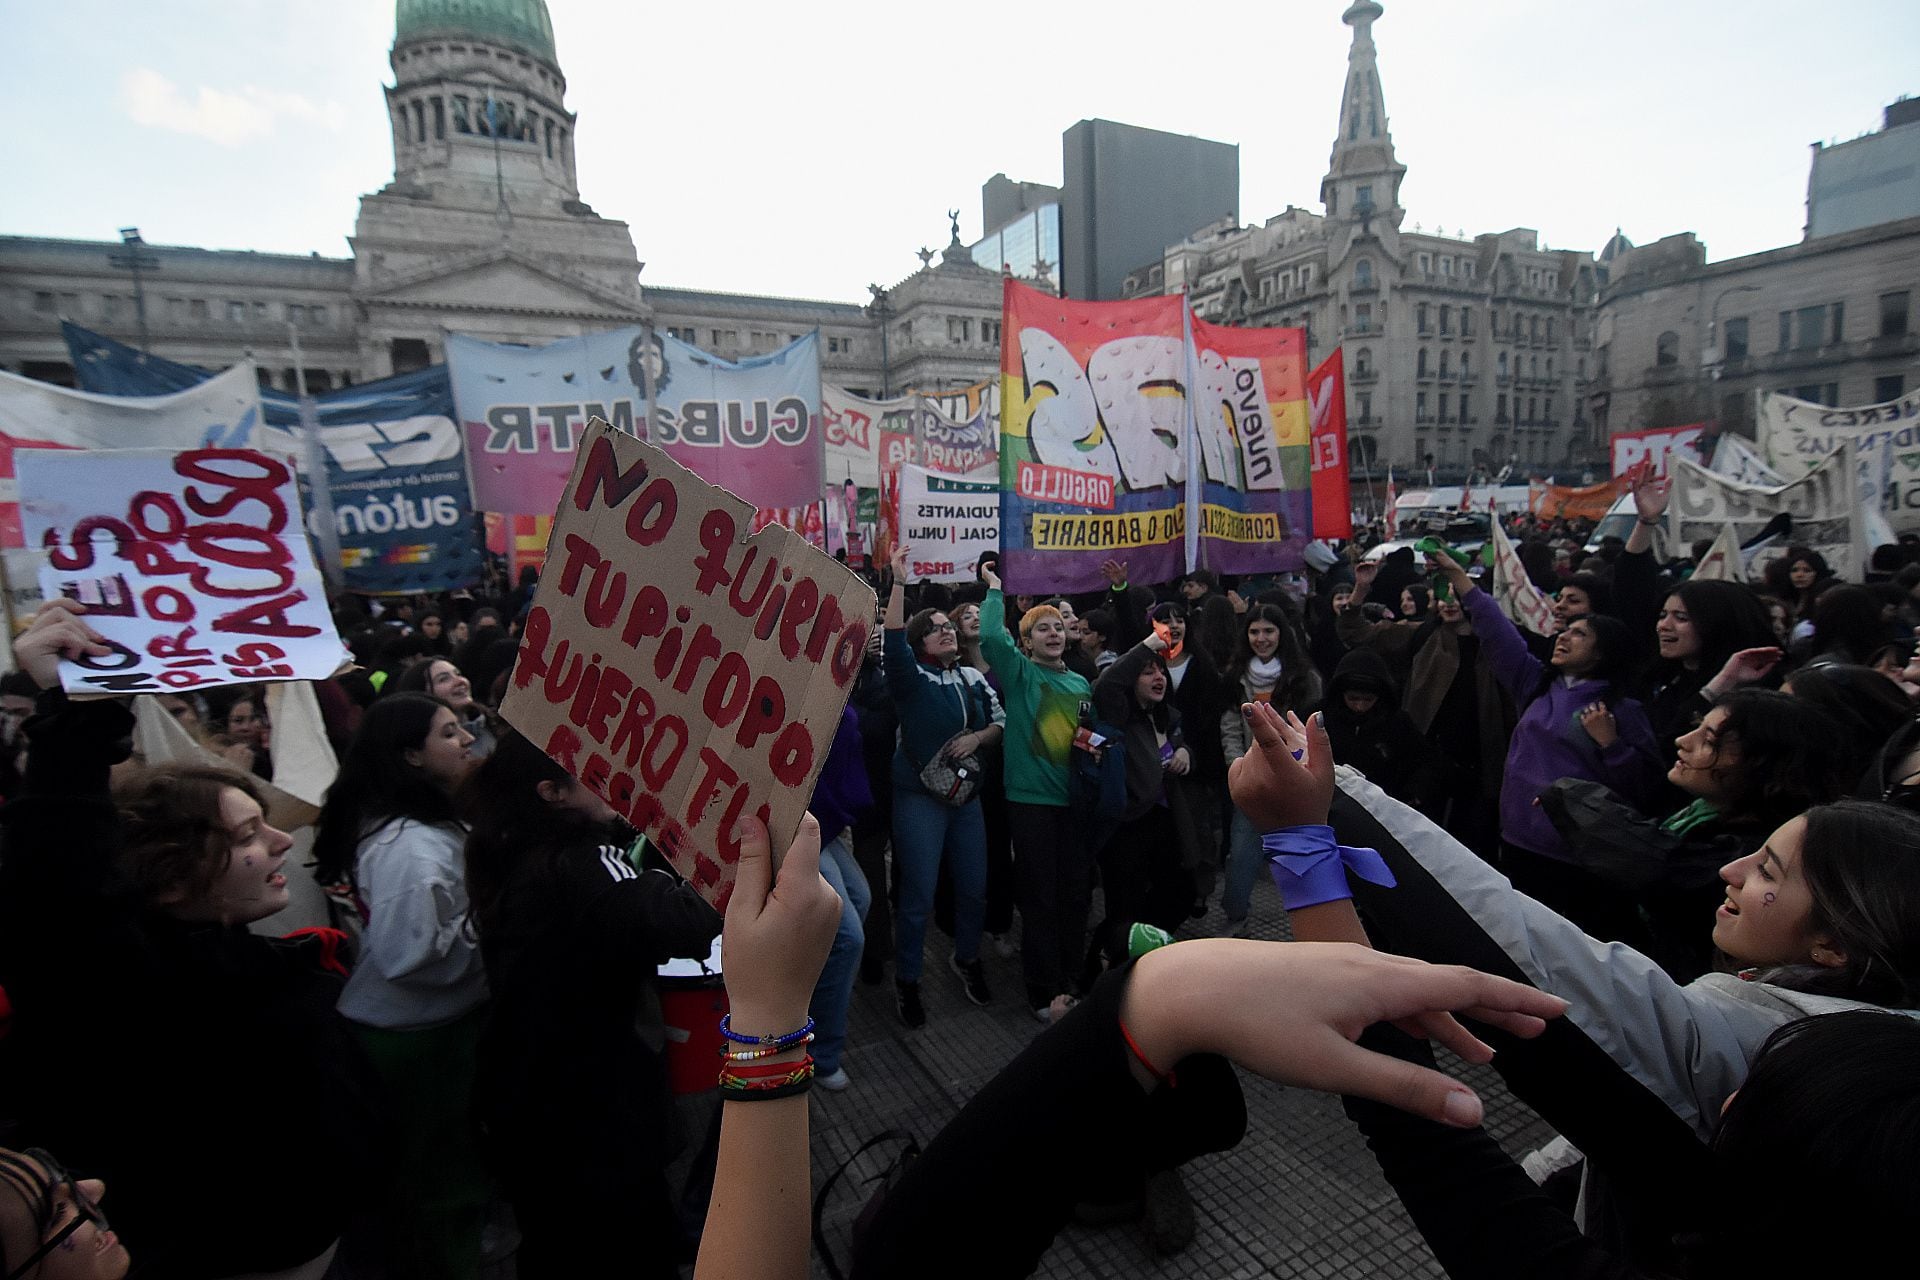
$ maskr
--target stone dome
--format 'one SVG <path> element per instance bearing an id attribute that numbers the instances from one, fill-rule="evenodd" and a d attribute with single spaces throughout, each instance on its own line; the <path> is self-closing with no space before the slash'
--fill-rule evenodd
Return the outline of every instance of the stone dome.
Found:
<path id="1" fill-rule="evenodd" d="M 395 45 L 430 38 L 467 38 L 503 46 L 526 53 L 557 67 L 557 58 L 551 21 L 545 0 L 397 0 Z"/>

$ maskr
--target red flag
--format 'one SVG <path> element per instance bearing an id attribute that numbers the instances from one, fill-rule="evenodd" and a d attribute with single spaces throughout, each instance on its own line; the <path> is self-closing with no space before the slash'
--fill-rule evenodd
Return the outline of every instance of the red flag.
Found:
<path id="1" fill-rule="evenodd" d="M 1339 347 L 1306 378 L 1310 415 L 1310 457 L 1313 535 L 1317 538 L 1350 538 L 1352 534 L 1342 353 Z"/>

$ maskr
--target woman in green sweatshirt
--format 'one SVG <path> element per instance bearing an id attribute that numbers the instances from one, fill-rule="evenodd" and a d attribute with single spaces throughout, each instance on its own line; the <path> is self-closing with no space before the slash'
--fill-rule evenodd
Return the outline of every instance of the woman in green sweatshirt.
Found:
<path id="1" fill-rule="evenodd" d="M 1082 705 L 1091 699 L 1091 685 L 1066 667 L 1067 627 L 1059 611 L 1049 606 L 1035 606 L 1023 615 L 1018 626 L 1025 652 L 1014 644 L 1006 625 L 1006 605 L 997 576 L 989 566 L 981 571 L 989 591 L 981 609 L 981 645 L 1005 703 L 1004 773 L 1015 856 L 1016 899 L 1022 919 L 1022 959 L 1029 1006 L 1045 1022 L 1053 997 L 1064 993 L 1083 960 L 1091 893 L 1092 852 L 1069 808 L 1069 762 Z"/>

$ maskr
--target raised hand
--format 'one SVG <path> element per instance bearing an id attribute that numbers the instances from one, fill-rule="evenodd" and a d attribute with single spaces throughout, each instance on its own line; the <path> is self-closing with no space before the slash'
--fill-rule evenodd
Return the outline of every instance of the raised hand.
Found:
<path id="1" fill-rule="evenodd" d="M 1778 647 L 1764 646 L 1736 651 L 1727 660 L 1719 672 L 1708 684 L 1707 689 L 1711 696 L 1718 696 L 1764 678 L 1780 663 L 1784 655 Z"/>
<path id="2" fill-rule="evenodd" d="M 996 571 L 996 565 L 991 564 L 982 565 L 979 571 L 982 582 L 986 585 L 989 590 L 1001 590 L 1002 582 Z"/>
<path id="3" fill-rule="evenodd" d="M 1596 702 L 1582 709 L 1579 713 L 1580 723 L 1591 739 L 1603 750 L 1613 745 L 1619 739 L 1617 722 L 1613 714 L 1604 703 Z"/>
<path id="4" fill-rule="evenodd" d="M 739 833 L 741 849 L 734 892 L 727 906 L 723 935 L 724 973 L 733 1026 L 748 1035 L 782 1034 L 804 1024 L 813 990 L 830 950 L 841 916 L 840 898 L 820 874 L 820 832 L 817 820 L 809 812 L 775 873 L 766 825 L 753 818 L 743 819 Z"/>
<path id="5" fill-rule="evenodd" d="M 112 652 L 102 636 L 84 621 L 86 606 L 63 597 L 43 603 L 29 626 L 13 643 L 15 664 L 45 690 L 59 687 L 59 664 L 62 658 L 74 659 L 84 655 L 105 657 Z"/>
<path id="6" fill-rule="evenodd" d="M 1235 590 L 1228 590 L 1227 595 L 1228 601 L 1236 614 L 1246 614 L 1250 603 Z"/>
<path id="7" fill-rule="evenodd" d="M 1644 466 L 1629 484 L 1639 517 L 1644 520 L 1655 521 L 1663 517 L 1670 503 L 1672 479 L 1655 477 L 1650 466 Z"/>
<path id="8" fill-rule="evenodd" d="M 889 555 L 889 569 L 894 583 L 903 585 L 906 581 L 906 569 L 910 548 L 904 542 L 896 541 Z"/>
<path id="9" fill-rule="evenodd" d="M 1111 586 L 1116 587 L 1123 586 L 1129 581 L 1126 563 L 1110 558 L 1102 563 L 1101 570 Z"/>
<path id="10" fill-rule="evenodd" d="M 1284 718 L 1268 703 L 1247 703 L 1242 706 L 1253 738 L 1252 748 L 1229 768 L 1229 788 L 1235 804 L 1260 833 L 1290 826 L 1326 823 L 1334 786 L 1334 764 L 1325 728 L 1319 713 L 1303 724 L 1292 712 Z"/>

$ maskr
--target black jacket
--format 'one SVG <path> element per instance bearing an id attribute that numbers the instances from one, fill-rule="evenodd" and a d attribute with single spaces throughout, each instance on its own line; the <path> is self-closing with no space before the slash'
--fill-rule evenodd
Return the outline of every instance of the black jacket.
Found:
<path id="1" fill-rule="evenodd" d="M 531 1143 L 567 1151 L 579 1170 L 621 1168 L 633 1153 L 670 1154 L 664 1029 L 655 979 L 656 966 L 674 957 L 705 958 L 722 919 L 689 885 L 662 871 L 635 871 L 618 848 L 580 830 L 559 835 L 554 846 L 526 851 L 501 892 L 498 916 L 481 934 L 481 947 L 492 994 L 492 1013 L 481 1043 L 476 1099 L 490 1130 L 513 1150 Z"/>
<path id="2" fill-rule="evenodd" d="M 122 828 L 108 794 L 108 768 L 128 755 L 133 716 L 117 701 L 70 702 L 52 691 L 26 726 L 31 743 L 26 792 L 0 811 L 0 978 L 15 1008 L 10 1034 L 0 1044 L 0 1097 L 21 1126 L 14 1145 L 45 1145 L 80 1176 L 107 1180 L 111 1220 L 135 1259 L 135 1277 L 211 1277 L 289 1268 L 317 1256 L 342 1234 L 364 1188 L 378 1183 L 371 1077 L 358 1045 L 334 1008 L 342 980 L 319 965 L 319 947 L 256 936 L 243 927 L 185 923 L 149 910 L 115 888 Z"/>
<path id="3" fill-rule="evenodd" d="M 1335 761 L 1355 768 L 1396 798 L 1420 807 L 1436 801 L 1444 789 L 1442 762 L 1435 748 L 1419 731 L 1400 705 L 1399 694 L 1384 658 L 1369 648 L 1352 649 L 1340 662 L 1323 702 L 1322 714 Z M 1360 716 L 1347 707 L 1344 697 L 1348 691 L 1371 693 L 1378 699 L 1368 712 Z"/>

